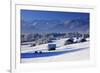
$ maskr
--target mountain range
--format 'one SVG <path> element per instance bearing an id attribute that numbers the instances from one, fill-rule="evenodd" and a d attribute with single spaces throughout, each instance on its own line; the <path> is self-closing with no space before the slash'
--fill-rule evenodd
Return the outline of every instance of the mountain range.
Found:
<path id="1" fill-rule="evenodd" d="M 65 21 L 57 20 L 33 20 L 29 21 L 21 20 L 21 32 L 24 33 L 34 33 L 32 32 L 36 33 L 40 33 L 44 32 L 42 33 L 49 32 L 89 32 L 89 19 L 74 19 L 70 20 L 63 20 Z"/>

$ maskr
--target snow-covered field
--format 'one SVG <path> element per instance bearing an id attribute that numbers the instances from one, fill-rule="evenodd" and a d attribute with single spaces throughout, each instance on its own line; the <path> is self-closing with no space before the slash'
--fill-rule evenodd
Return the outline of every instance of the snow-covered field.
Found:
<path id="1" fill-rule="evenodd" d="M 32 47 L 29 45 L 25 45 L 21 46 L 21 53 L 30 52 L 32 52 L 36 50 L 48 49 L 48 43 L 46 44 L 39 45 Z M 65 46 L 64 45 L 65 40 L 69 39 L 68 38 L 64 38 L 66 39 L 54 40 L 53 43 L 55 43 L 57 47 Z M 29 42 L 28 41 L 28 43 L 29 43 Z"/>
<path id="2" fill-rule="evenodd" d="M 50 62 L 65 61 L 75 61 L 84 60 L 88 60 L 89 58 L 89 40 L 85 42 L 71 44 L 69 45 L 64 45 L 65 40 L 67 40 L 67 38 L 65 39 L 57 40 L 53 42 L 53 43 L 57 44 L 57 48 L 55 49 L 58 49 L 54 51 L 64 51 L 65 49 L 65 51 L 69 50 L 82 49 L 80 50 L 74 51 L 66 53 L 59 55 L 46 57 L 32 58 L 21 58 L 21 63 L 30 63 L 34 62 L 32 63 L 37 62 Z M 48 49 L 47 45 L 49 44 L 41 44 L 43 45 L 33 46 L 35 47 L 30 47 L 30 45 L 27 45 L 21 46 L 21 53 L 24 53 L 31 52 L 31 53 L 37 50 L 41 50 L 46 49 L 42 52 L 49 52 L 47 51 Z"/>

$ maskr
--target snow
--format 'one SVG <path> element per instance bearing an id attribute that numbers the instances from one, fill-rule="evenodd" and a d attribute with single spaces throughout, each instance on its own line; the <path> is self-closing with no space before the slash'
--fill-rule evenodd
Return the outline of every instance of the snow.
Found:
<path id="1" fill-rule="evenodd" d="M 29 45 L 25 45 L 21 46 L 21 51 L 22 53 L 35 51 L 36 50 L 48 49 L 48 45 L 50 43 L 39 45 L 32 47 Z M 57 47 L 59 47 L 64 46 L 64 42 L 69 38 L 64 38 L 66 39 L 54 40 L 53 43 L 55 43 Z M 28 42 L 28 44 L 31 43 L 33 42 Z"/>
<path id="2" fill-rule="evenodd" d="M 57 49 L 56 47 L 57 50 L 56 51 L 70 50 L 81 49 L 83 49 L 78 51 L 77 51 L 63 54 L 55 56 L 48 57 L 38 58 L 33 58 L 23 59 L 22 57 L 21 62 L 21 63 L 25 63 L 40 62 L 50 62 L 65 61 L 75 61 L 84 60 L 88 60 L 89 58 L 89 43 L 89 39 L 87 39 L 88 41 L 79 43 L 76 43 L 68 45 L 64 45 L 65 40 L 69 39 L 68 38 L 64 38 L 66 39 L 57 40 L 53 42 L 57 44 Z M 33 47 L 28 46 L 30 45 L 24 46 L 26 45 L 22 46 L 21 47 L 21 53 L 32 52 L 34 52 L 36 50 L 42 50 L 44 52 L 48 52 L 47 49 L 48 51 L 48 46 L 47 48 L 48 43 L 46 44 L 44 44 Z M 44 49 L 46 50 L 43 50 Z"/>
<path id="3" fill-rule="evenodd" d="M 21 59 L 21 63 L 30 63 L 43 62 L 57 62 L 66 61 L 64 62 L 71 61 L 78 61 L 89 60 L 89 48 L 85 49 L 84 50 L 75 52 L 63 54 L 61 55 L 48 57 L 40 58 L 33 58 L 25 59 Z"/>

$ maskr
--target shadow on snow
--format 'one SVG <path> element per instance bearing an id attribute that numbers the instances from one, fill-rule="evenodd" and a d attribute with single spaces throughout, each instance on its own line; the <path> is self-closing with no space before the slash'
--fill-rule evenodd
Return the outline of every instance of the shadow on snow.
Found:
<path id="1" fill-rule="evenodd" d="M 36 53 L 21 53 L 21 58 L 34 58 L 47 57 L 59 55 L 67 53 L 69 53 L 82 50 L 87 48 L 81 48 L 79 49 L 70 50 L 62 51 L 55 51 L 51 52 L 53 51 L 48 52 Z"/>

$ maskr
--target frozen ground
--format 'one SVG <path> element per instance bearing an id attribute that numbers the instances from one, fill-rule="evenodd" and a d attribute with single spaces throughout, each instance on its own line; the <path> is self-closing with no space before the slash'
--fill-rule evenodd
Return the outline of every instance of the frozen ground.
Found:
<path id="1" fill-rule="evenodd" d="M 34 47 L 30 47 L 30 45 L 25 45 L 21 46 L 21 53 L 30 52 L 32 52 L 36 50 L 48 49 L 48 43 L 46 44 L 38 45 Z M 68 38 L 64 38 L 66 39 L 54 40 L 53 43 L 55 43 L 57 47 L 65 46 L 64 45 L 65 40 L 69 39 Z M 29 43 L 29 42 L 28 41 L 28 43 Z"/>
<path id="2" fill-rule="evenodd" d="M 65 61 L 75 61 L 84 60 L 88 60 L 89 58 L 89 41 L 84 42 L 80 43 L 72 44 L 68 45 L 64 45 L 64 41 L 67 39 L 63 39 L 59 40 L 53 42 L 56 43 L 58 47 L 57 49 L 56 47 L 57 51 L 70 50 L 81 49 L 83 50 L 80 50 L 72 52 L 66 53 L 59 55 L 47 57 L 33 58 L 23 58 L 21 59 L 21 63 L 30 63 L 34 62 L 32 63 L 37 62 L 50 62 Z M 30 45 L 25 46 L 21 46 L 21 53 L 31 52 L 35 52 L 33 51 L 38 50 L 47 49 L 47 44 L 42 44 L 44 45 L 39 45 L 34 47 L 30 47 Z M 44 50 L 44 52 L 47 52 L 47 50 Z"/>

